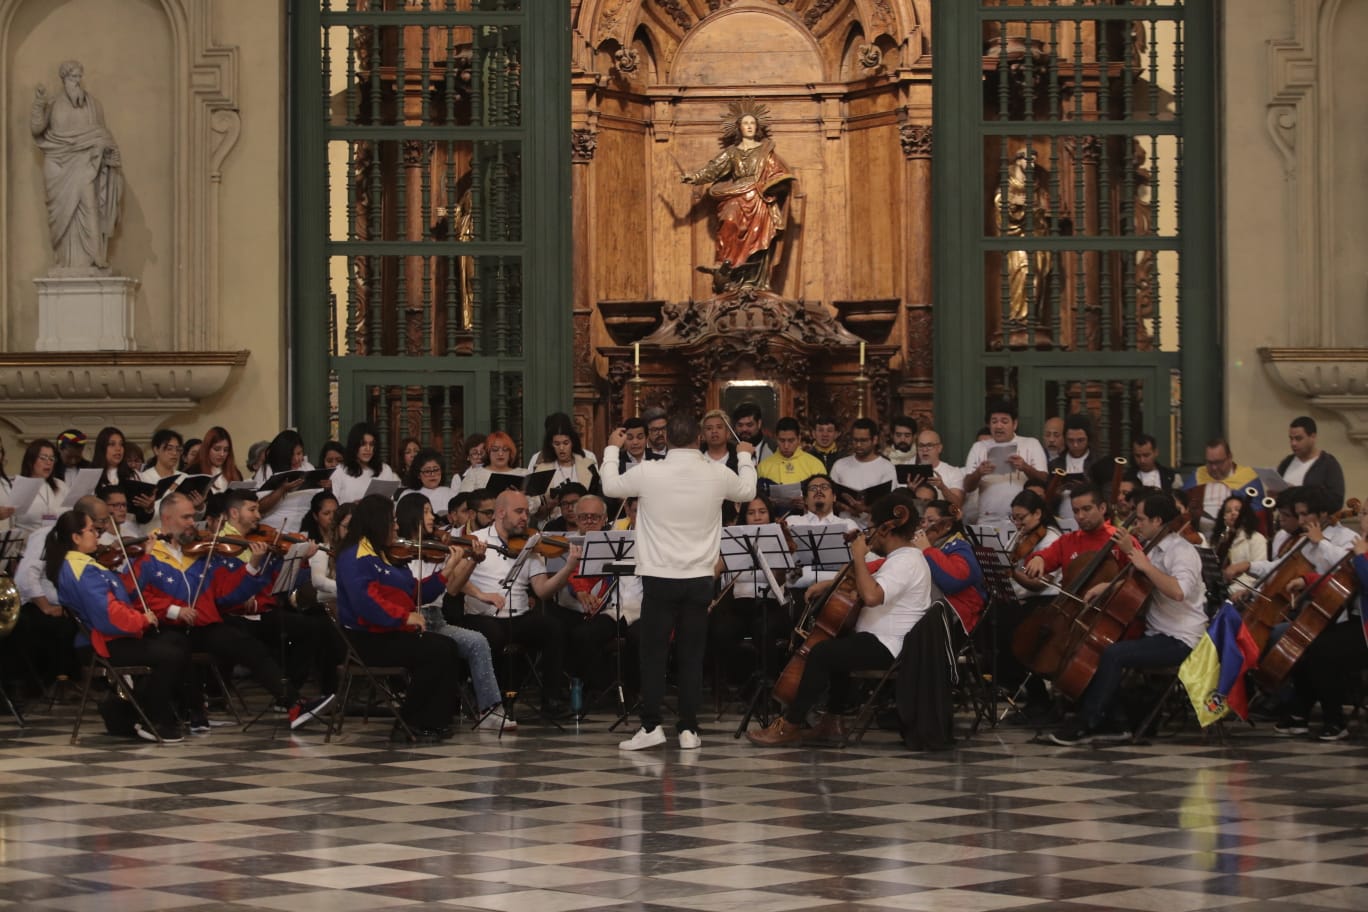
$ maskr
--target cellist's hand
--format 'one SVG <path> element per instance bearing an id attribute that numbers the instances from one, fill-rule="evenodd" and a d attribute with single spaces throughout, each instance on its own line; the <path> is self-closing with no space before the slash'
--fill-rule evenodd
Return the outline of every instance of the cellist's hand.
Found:
<path id="1" fill-rule="evenodd" d="M 1285 591 L 1288 596 L 1295 599 L 1306 587 L 1306 580 L 1300 576 L 1290 581 L 1285 587 Z"/>
<path id="2" fill-rule="evenodd" d="M 1086 602 L 1092 602 L 1102 595 L 1108 588 L 1109 584 L 1105 582 L 1095 585 L 1086 591 L 1084 598 Z"/>
<path id="3" fill-rule="evenodd" d="M 1037 556 L 1032 558 L 1028 561 L 1023 569 L 1024 574 L 1033 579 L 1039 579 L 1044 576 L 1044 558 Z"/>
<path id="4" fill-rule="evenodd" d="M 1323 529 L 1317 517 L 1309 516 L 1302 521 L 1302 527 L 1308 541 L 1313 544 L 1317 545 L 1325 540 Z"/>
<path id="5" fill-rule="evenodd" d="M 832 580 L 825 580 L 816 582 L 807 588 L 805 598 L 810 603 L 814 603 L 820 600 L 830 589 L 832 585 Z"/>
<path id="6" fill-rule="evenodd" d="M 866 558 L 870 552 L 868 543 L 864 536 L 859 536 L 850 543 L 850 550 L 852 562 L 864 563 Z"/>

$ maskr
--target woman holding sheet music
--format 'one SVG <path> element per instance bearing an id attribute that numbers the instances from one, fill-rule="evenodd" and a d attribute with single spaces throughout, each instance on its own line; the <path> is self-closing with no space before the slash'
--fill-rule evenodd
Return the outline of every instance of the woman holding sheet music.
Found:
<path id="1" fill-rule="evenodd" d="M 459 490 L 463 492 L 485 489 L 488 485 L 492 475 L 526 475 L 525 469 L 515 465 L 517 452 L 515 443 L 509 435 L 501 431 L 495 431 L 487 436 L 484 443 L 486 461 L 485 465 L 472 465 L 462 478 Z"/>
<path id="2" fill-rule="evenodd" d="M 336 469 L 331 477 L 331 490 L 341 504 L 360 500 L 365 495 L 372 480 L 399 482 L 399 478 L 391 468 L 386 465 L 378 447 L 380 436 L 378 428 L 367 422 L 357 422 L 348 433 L 343 464 Z"/>
<path id="3" fill-rule="evenodd" d="M 57 458 L 57 446 L 45 439 L 38 439 L 29 444 L 23 456 L 20 473 L 21 478 L 39 480 L 37 491 L 25 509 L 15 512 L 13 519 L 15 529 L 30 534 L 55 521 L 62 511 L 62 505 L 66 497 L 67 489 L 65 482 L 55 477 L 53 473 Z M 14 502 L 22 500 L 18 494 L 10 494 Z"/>
<path id="4" fill-rule="evenodd" d="M 212 493 L 221 493 L 227 491 L 231 483 L 243 480 L 242 474 L 235 463 L 232 438 L 226 429 L 218 426 L 209 428 L 201 442 L 197 458 L 187 464 L 186 469 L 187 474 L 200 474 L 210 476 L 213 480 L 209 486 Z"/>

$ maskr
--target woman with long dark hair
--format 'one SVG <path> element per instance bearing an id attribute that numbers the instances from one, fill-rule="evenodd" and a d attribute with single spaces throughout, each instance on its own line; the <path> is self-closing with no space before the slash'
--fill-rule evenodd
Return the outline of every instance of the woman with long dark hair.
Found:
<path id="1" fill-rule="evenodd" d="M 489 641 L 479 631 L 450 624 L 446 621 L 443 611 L 443 598 L 439 596 L 423 603 L 419 610 L 424 619 L 427 633 L 445 636 L 454 642 L 458 652 L 469 666 L 478 709 L 482 715 L 479 725 L 480 729 L 508 732 L 516 730 L 517 724 L 514 719 L 506 719 L 502 707 L 502 697 L 495 673 Z M 400 538 L 412 541 L 432 539 L 435 534 L 434 510 L 425 498 L 410 494 L 401 498 L 396 507 L 396 523 Z M 420 577 L 429 577 L 441 568 L 436 563 L 418 558 L 409 567 Z M 472 539 L 476 555 L 484 552 L 484 541 Z"/>
<path id="2" fill-rule="evenodd" d="M 263 520 L 268 517 L 271 525 L 283 531 L 292 532 L 298 529 L 310 505 L 314 491 L 300 490 L 304 480 L 296 479 L 286 483 L 264 495 L 259 503 Z M 284 429 L 269 444 L 263 463 L 253 477 L 259 485 L 278 473 L 293 471 L 306 471 L 312 469 L 306 457 L 302 437 L 294 429 Z"/>
<path id="3" fill-rule="evenodd" d="M 1267 560 L 1268 540 L 1259 530 L 1259 520 L 1253 506 L 1247 498 L 1233 494 L 1224 501 L 1212 537 L 1222 569 L 1222 576 L 1225 583 L 1234 585 L 1235 589 L 1255 586 L 1256 578 L 1249 572 L 1252 562 Z"/>
<path id="4" fill-rule="evenodd" d="M 54 470 L 58 457 L 57 448 L 51 441 L 41 439 L 33 441 L 26 449 L 21 464 L 20 477 L 41 480 L 37 492 L 27 509 L 14 515 L 14 528 L 32 534 L 58 517 L 61 513 L 67 490 L 65 482 L 55 477 Z"/>
<path id="5" fill-rule="evenodd" d="M 453 489 L 443 483 L 444 473 L 441 454 L 437 450 L 429 448 L 421 451 L 412 460 L 404 481 L 405 488 L 422 494 L 431 505 L 435 514 L 444 515 L 450 500 L 454 493 Z"/>
<path id="6" fill-rule="evenodd" d="M 371 494 L 358 501 L 337 558 L 336 569 L 338 618 L 360 656 L 369 664 L 403 666 L 411 675 L 401 710 L 402 718 L 421 740 L 438 741 L 450 735 L 449 725 L 459 705 L 456 646 L 449 638 L 424 634 L 425 621 L 413 596 L 418 592 L 422 601 L 439 598 L 443 592 L 459 593 L 474 566 L 474 561 L 453 548 L 440 571 L 419 583 L 407 568 L 394 565 L 387 555 L 394 538 L 394 504 L 389 498 Z M 394 736 L 403 732 L 397 725 Z"/>
<path id="7" fill-rule="evenodd" d="M 398 475 L 386 464 L 379 449 L 380 435 L 377 427 L 367 422 L 358 422 L 350 430 L 347 438 L 343 463 L 331 475 L 331 489 L 340 503 L 359 501 L 364 496 L 372 479 L 384 481 L 400 481 Z"/>
<path id="8" fill-rule="evenodd" d="M 147 666 L 151 673 L 137 677 L 134 693 L 156 730 L 150 731 L 140 722 L 135 725 L 135 735 L 145 740 L 181 741 L 182 734 L 173 709 L 173 697 L 183 696 L 190 662 L 189 638 L 179 634 L 159 635 L 156 616 L 128 593 L 120 576 L 98 564 L 91 556 L 97 548 L 100 534 L 92 517 L 75 509 L 60 516 L 47 536 L 45 576 L 57 587 L 60 603 L 74 613 L 90 634 L 92 649 L 118 666 Z"/>

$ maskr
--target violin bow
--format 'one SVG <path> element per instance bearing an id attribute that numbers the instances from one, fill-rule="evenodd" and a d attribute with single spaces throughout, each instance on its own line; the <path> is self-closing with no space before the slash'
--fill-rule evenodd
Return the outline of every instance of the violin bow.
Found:
<path id="1" fill-rule="evenodd" d="M 155 613 L 151 611 L 145 599 L 136 570 L 133 565 L 123 540 L 122 532 L 117 531 L 117 524 L 115 537 L 124 561 L 128 565 L 134 589 L 145 613 L 153 618 L 152 624 L 154 628 L 159 626 Z"/>

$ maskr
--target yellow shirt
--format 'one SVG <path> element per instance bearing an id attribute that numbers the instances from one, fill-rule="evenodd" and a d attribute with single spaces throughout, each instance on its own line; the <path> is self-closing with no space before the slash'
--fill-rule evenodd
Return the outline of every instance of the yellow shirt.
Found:
<path id="1" fill-rule="evenodd" d="M 793 456 L 787 458 L 777 451 L 761 461 L 757 467 L 757 476 L 777 484 L 786 484 L 799 483 L 816 474 L 826 474 L 826 468 L 820 459 L 803 450 L 799 449 Z"/>

